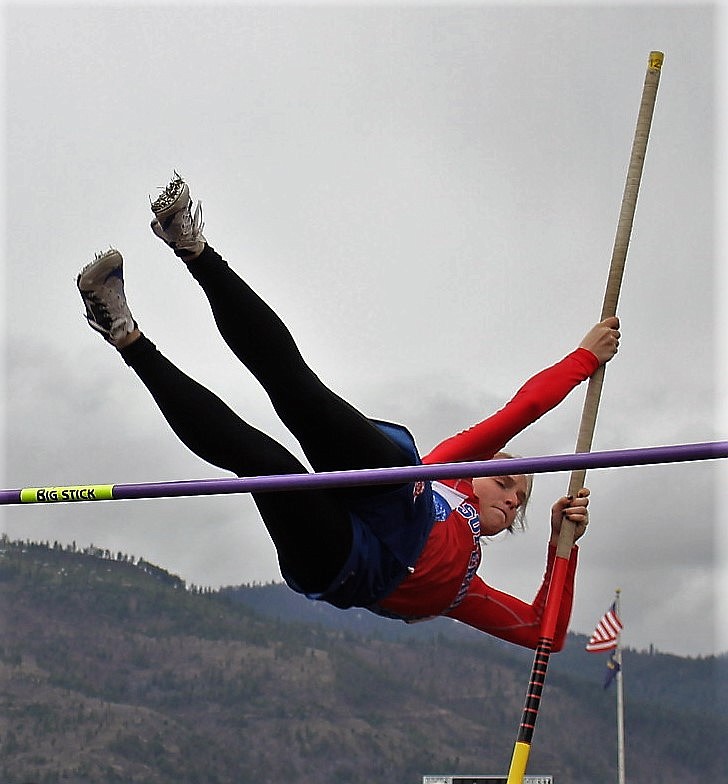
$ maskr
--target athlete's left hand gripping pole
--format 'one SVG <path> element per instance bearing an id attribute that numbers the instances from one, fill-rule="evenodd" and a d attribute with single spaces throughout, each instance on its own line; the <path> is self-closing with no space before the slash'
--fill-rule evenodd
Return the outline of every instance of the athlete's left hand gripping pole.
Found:
<path id="1" fill-rule="evenodd" d="M 570 556 L 574 542 L 575 524 L 563 518 L 542 624 L 516 743 L 514 747 L 507 784 L 521 784 L 525 774 L 547 668 L 554 637 Z M 618 301 L 652 118 L 663 60 L 663 53 L 654 51 L 650 53 L 627 175 L 600 321 L 615 315 Z M 603 364 L 590 379 L 585 400 L 575 452 L 590 452 L 604 377 Z M 568 496 L 575 496 L 584 485 L 586 469 L 571 472 Z"/>

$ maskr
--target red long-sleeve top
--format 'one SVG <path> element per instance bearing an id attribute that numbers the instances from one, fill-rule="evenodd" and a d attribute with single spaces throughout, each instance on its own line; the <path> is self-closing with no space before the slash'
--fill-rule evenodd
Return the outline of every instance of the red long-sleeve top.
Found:
<path id="1" fill-rule="evenodd" d="M 476 574 L 481 560 L 479 510 L 471 480 L 432 482 L 438 513 L 430 535 L 412 573 L 388 596 L 378 602 L 379 609 L 409 622 L 441 615 L 454 618 L 485 632 L 513 643 L 532 648 L 536 648 L 556 549 L 549 545 L 544 578 L 534 600 L 530 604 L 493 588 Z M 595 372 L 600 362 L 588 349 L 578 348 L 558 363 L 542 371 L 526 382 L 507 405 L 484 421 L 442 442 L 422 459 L 427 464 L 491 459 L 513 437 L 563 400 L 570 391 Z M 578 547 L 572 549 L 555 633 L 553 650 L 561 650 L 571 614 Z"/>

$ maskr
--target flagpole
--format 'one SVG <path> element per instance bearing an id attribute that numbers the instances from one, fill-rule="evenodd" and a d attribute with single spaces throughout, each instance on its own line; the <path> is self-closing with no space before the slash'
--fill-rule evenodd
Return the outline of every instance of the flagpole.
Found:
<path id="1" fill-rule="evenodd" d="M 617 740 L 618 762 L 618 784 L 625 784 L 625 753 L 624 730 L 624 715 L 622 654 L 620 638 L 621 634 L 617 634 L 617 644 L 615 652 L 615 658 L 618 668 L 616 675 L 617 685 Z M 616 589 L 615 607 L 618 617 L 621 617 L 620 610 L 620 589 Z"/>
<path id="2" fill-rule="evenodd" d="M 613 680 L 617 680 L 617 732 L 618 784 L 625 784 L 624 747 L 624 725 L 623 692 L 621 674 L 622 660 L 620 642 L 620 634 L 623 627 L 619 612 L 620 589 L 616 589 L 616 596 L 611 606 L 598 622 L 586 646 L 586 652 L 597 653 L 611 651 L 607 664 L 607 670 L 604 681 L 604 689 L 608 688 Z"/>

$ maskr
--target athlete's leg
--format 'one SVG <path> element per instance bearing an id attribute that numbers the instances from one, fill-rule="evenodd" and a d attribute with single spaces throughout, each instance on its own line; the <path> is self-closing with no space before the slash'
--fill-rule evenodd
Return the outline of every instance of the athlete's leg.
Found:
<path id="1" fill-rule="evenodd" d="M 187 263 L 189 270 L 205 291 L 219 330 L 229 347 L 263 385 L 281 419 L 296 437 L 315 470 L 320 471 L 396 466 L 407 462 L 407 457 L 399 447 L 362 414 L 323 384 L 304 361 L 290 333 L 279 317 L 228 265 L 208 244 L 198 258 Z"/>
<path id="2" fill-rule="evenodd" d="M 243 421 L 217 397 L 178 369 L 139 331 L 126 302 L 123 280 L 123 259 L 118 251 L 111 249 L 98 255 L 78 276 L 78 286 L 83 299 L 89 324 L 117 349 L 149 390 L 164 416 L 180 440 L 201 458 L 219 467 L 243 476 L 305 472 L 304 466 L 280 444 Z M 352 534 L 350 516 L 326 490 L 254 494 L 254 498 L 278 552 L 281 564 L 306 591 L 323 591 L 340 571 L 351 550 Z"/>
<path id="3" fill-rule="evenodd" d="M 181 371 L 159 352 L 152 342 L 142 335 L 120 351 L 123 359 L 136 373 L 150 392 L 161 412 L 179 439 L 192 451 L 207 462 L 241 476 L 250 476 L 306 472 L 305 467 L 284 447 L 237 416 L 222 400 Z M 324 491 L 296 491 L 290 492 L 254 493 L 253 497 L 277 550 L 281 563 L 308 592 L 322 591 L 339 572 L 351 549 L 351 526 L 349 517 L 332 496 Z"/>
<path id="4" fill-rule="evenodd" d="M 204 227 L 200 203 L 194 211 L 187 184 L 176 174 L 152 206 L 152 230 L 184 261 L 207 295 L 220 332 L 234 353 L 253 373 L 265 388 L 279 416 L 300 442 L 307 457 L 316 471 L 393 466 L 408 461 L 405 453 L 364 416 L 325 386 L 304 362 L 288 330 L 274 311 L 255 294 L 208 244 L 202 233 Z M 370 490 L 349 491 L 349 495 L 370 494 Z"/>

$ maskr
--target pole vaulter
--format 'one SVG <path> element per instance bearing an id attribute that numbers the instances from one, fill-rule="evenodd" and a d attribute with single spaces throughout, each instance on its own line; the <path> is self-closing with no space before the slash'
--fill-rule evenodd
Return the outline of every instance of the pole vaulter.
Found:
<path id="1" fill-rule="evenodd" d="M 650 129 L 664 56 L 661 51 L 650 52 L 618 223 L 602 311 L 602 319 L 615 316 L 631 232 Z M 517 739 L 514 748 L 507 783 L 521 784 L 526 769 L 548 662 L 553 642 L 556 624 L 570 553 L 574 543 L 575 525 L 565 517 L 562 523 L 546 605 L 541 627 L 540 641 L 535 653 L 532 671 Z M 576 453 L 590 452 L 604 377 L 604 366 L 601 366 L 589 380 L 576 447 Z M 581 467 L 572 473 L 569 484 L 568 495 L 575 495 L 584 484 L 586 471 Z"/>

